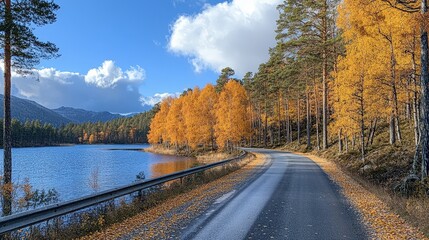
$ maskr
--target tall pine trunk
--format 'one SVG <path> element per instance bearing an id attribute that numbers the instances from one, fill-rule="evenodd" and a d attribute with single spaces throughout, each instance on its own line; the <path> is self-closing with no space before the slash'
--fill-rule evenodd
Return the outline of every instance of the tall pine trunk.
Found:
<path id="1" fill-rule="evenodd" d="M 318 92 L 318 88 L 316 82 L 314 87 L 315 101 L 315 106 L 316 128 L 316 142 L 317 150 L 320 150 L 320 132 L 319 128 L 320 124 L 319 112 Z"/>
<path id="2" fill-rule="evenodd" d="M 429 62 L 428 55 L 428 35 L 426 25 L 425 23 L 422 23 L 421 28 L 421 107 L 420 120 L 421 145 L 422 153 L 422 179 L 427 177 L 429 173 L 429 73 L 428 66 Z M 427 2 L 426 0 L 422 0 L 421 9 L 422 15 L 426 15 L 428 11 Z"/>
<path id="3" fill-rule="evenodd" d="M 343 146 L 342 133 L 342 129 L 340 128 L 338 132 L 338 152 L 341 154 L 343 150 Z"/>
<path id="4" fill-rule="evenodd" d="M 415 145 L 419 145 L 419 134 L 420 136 L 419 127 L 419 110 L 418 97 L 417 80 L 416 76 L 417 70 L 415 55 L 415 51 L 412 51 L 412 73 L 411 78 L 413 86 L 412 107 L 414 127 L 414 131 Z M 414 39 L 413 44 L 415 44 L 415 40 Z"/>
<path id="5" fill-rule="evenodd" d="M 328 146 L 328 131 L 327 127 L 328 123 L 328 83 L 327 85 L 328 77 L 328 59 L 326 46 L 324 46 L 322 52 L 322 57 L 323 61 L 322 66 L 322 79 L 323 91 L 322 122 L 322 146 L 325 150 Z M 323 8 L 322 27 L 322 40 L 324 44 L 326 44 L 328 35 L 327 31 L 328 31 L 327 17 L 328 5 L 326 0 L 322 3 L 324 4 Z"/>
<path id="6" fill-rule="evenodd" d="M 4 160 L 4 165 L 3 182 L 4 186 L 2 207 L 3 215 L 6 216 L 11 214 L 12 206 L 12 171 L 11 130 L 11 108 L 10 104 L 11 84 L 11 27 L 12 23 L 11 2 L 10 0 L 5 0 L 5 24 L 6 24 L 4 36 L 4 104 L 3 136 Z"/>
<path id="7" fill-rule="evenodd" d="M 306 100 L 306 111 L 307 119 L 306 123 L 307 141 L 307 149 L 310 149 L 311 147 L 311 112 L 310 107 L 311 109 L 310 102 L 310 93 L 307 89 Z"/>
<path id="8" fill-rule="evenodd" d="M 262 125 L 262 116 L 260 103 L 258 103 L 258 124 L 257 122 L 258 126 L 258 145 L 261 145 L 262 143 L 263 130 Z"/>
<path id="9" fill-rule="evenodd" d="M 300 124 L 301 119 L 300 118 L 300 100 L 298 96 L 297 103 L 297 141 L 299 146 L 300 144 L 300 137 L 301 133 Z"/>
<path id="10" fill-rule="evenodd" d="M 286 99 L 285 102 L 285 110 L 286 126 L 285 130 L 286 132 L 286 143 L 289 143 L 291 138 L 290 137 L 290 119 L 289 110 L 288 99 Z"/>
<path id="11" fill-rule="evenodd" d="M 365 114 L 364 95 L 364 76 L 361 76 L 360 78 L 361 82 L 359 94 L 360 94 L 359 100 L 360 114 L 360 131 L 361 149 L 361 159 L 364 163 L 365 159 Z"/>
<path id="12" fill-rule="evenodd" d="M 365 161 L 365 137 L 364 130 L 365 132 L 364 121 L 362 117 L 361 122 L 361 131 L 360 135 L 361 145 L 361 159 L 364 163 Z"/>
<path id="13" fill-rule="evenodd" d="M 267 114 L 268 116 L 267 110 L 268 106 L 267 105 L 267 99 L 265 99 L 265 103 L 264 114 L 265 112 L 264 121 L 264 144 L 265 148 L 267 145 L 268 129 L 268 118 Z"/>
<path id="14" fill-rule="evenodd" d="M 282 124 L 281 117 L 281 95 L 279 90 L 278 95 L 278 107 L 277 111 L 278 115 L 278 135 L 277 133 L 278 140 L 277 144 L 280 145 L 281 143 L 281 122 Z"/>
<path id="15" fill-rule="evenodd" d="M 252 147 L 253 134 L 254 130 L 253 125 L 253 110 L 252 103 L 249 104 L 250 117 L 249 122 L 251 133 L 249 135 L 249 142 L 248 147 Z"/>

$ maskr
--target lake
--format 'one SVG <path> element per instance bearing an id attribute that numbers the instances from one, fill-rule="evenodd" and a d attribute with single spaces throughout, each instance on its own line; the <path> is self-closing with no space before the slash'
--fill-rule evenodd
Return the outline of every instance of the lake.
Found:
<path id="1" fill-rule="evenodd" d="M 13 162 L 13 181 L 22 183 L 27 177 L 34 189 L 43 189 L 47 190 L 53 188 L 58 191 L 59 195 L 61 201 L 69 200 L 91 194 L 97 191 L 101 191 L 125 185 L 131 183 L 136 180 L 136 175 L 143 171 L 145 173 L 146 179 L 153 178 L 189 168 L 195 163 L 195 159 L 191 158 L 148 153 L 140 151 L 134 151 L 128 149 L 139 149 L 148 147 L 150 145 L 77 145 L 73 146 L 49 147 L 25 148 L 16 148 L 12 150 Z M 95 176 L 98 180 L 98 189 L 94 189 L 91 185 Z M 0 164 L 1 173 L 3 173 L 3 164 Z M 3 152 L 1 151 L 1 158 L 3 161 Z"/>

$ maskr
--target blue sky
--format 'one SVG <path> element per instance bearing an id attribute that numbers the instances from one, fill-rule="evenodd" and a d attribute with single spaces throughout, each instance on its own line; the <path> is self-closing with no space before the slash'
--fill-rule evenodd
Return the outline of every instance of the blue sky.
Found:
<path id="1" fill-rule="evenodd" d="M 274 32 L 277 15 L 276 7 L 280 0 L 235 0 L 231 1 L 189 0 L 143 0 L 113 1 L 55 0 L 61 7 L 57 14 L 58 19 L 56 23 L 35 30 L 40 39 L 54 42 L 60 49 L 61 58 L 42 61 L 34 71 L 39 81 L 29 78 L 23 78 L 15 73 L 12 92 L 16 96 L 33 100 L 51 108 L 68 106 L 98 111 L 124 112 L 138 112 L 144 109 L 142 105 L 155 103 L 163 97 L 180 92 L 187 88 L 201 87 L 208 83 L 214 83 L 221 68 L 228 66 L 235 68 L 238 78 L 248 71 L 256 71 L 258 65 L 268 59 L 268 48 L 274 45 Z"/>

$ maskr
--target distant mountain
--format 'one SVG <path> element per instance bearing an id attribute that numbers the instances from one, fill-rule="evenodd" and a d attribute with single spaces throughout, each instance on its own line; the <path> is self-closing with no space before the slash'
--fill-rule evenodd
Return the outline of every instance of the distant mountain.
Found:
<path id="1" fill-rule="evenodd" d="M 104 122 L 119 118 L 127 117 L 129 116 L 125 116 L 118 114 L 113 114 L 106 111 L 102 112 L 86 111 L 88 110 L 79 109 L 68 107 L 61 107 L 57 109 L 52 109 L 54 112 L 70 120 L 75 123 L 96 122 Z"/>
<path id="2" fill-rule="evenodd" d="M 141 113 L 114 114 L 106 111 L 98 112 L 90 111 L 68 107 L 62 107 L 55 109 L 49 109 L 33 101 L 11 96 L 11 100 L 12 118 L 17 119 L 23 123 L 28 120 L 38 120 L 43 123 L 49 123 L 57 127 L 68 123 L 105 122 L 120 118 L 130 118 Z M 0 94 L 0 118 L 3 118 L 3 104 L 4 98 L 2 94 Z"/>
<path id="3" fill-rule="evenodd" d="M 22 99 L 17 97 L 11 96 L 11 100 L 12 118 L 18 119 L 22 122 L 29 120 L 39 120 L 43 123 L 50 123 L 55 126 L 58 126 L 72 122 L 70 119 L 66 118 L 55 112 L 33 101 Z M 3 118 L 3 106 L 4 96 L 0 93 L 0 117 Z"/>

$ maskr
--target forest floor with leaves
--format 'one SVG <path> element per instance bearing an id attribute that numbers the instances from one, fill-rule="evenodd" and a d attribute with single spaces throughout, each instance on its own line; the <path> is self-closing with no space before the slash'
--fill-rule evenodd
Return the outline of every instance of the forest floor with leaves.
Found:
<path id="1" fill-rule="evenodd" d="M 165 201 L 150 209 L 124 221 L 113 225 L 104 230 L 91 234 L 80 239 L 180 239 L 180 234 L 194 218 L 209 208 L 214 201 L 220 197 L 246 184 L 268 161 L 262 155 L 256 154 L 256 157 L 251 160 L 238 170 L 216 180 L 202 185 L 188 192 L 179 195 Z"/>

